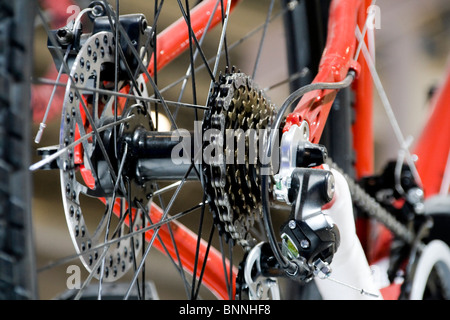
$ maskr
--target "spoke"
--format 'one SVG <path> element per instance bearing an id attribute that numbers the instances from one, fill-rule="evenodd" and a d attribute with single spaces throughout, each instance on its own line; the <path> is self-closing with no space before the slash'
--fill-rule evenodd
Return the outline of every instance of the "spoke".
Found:
<path id="1" fill-rule="evenodd" d="M 111 200 L 110 200 L 108 213 L 107 216 L 107 222 L 105 234 L 104 243 L 108 241 L 109 232 L 111 221 L 112 214 L 116 197 L 117 190 L 119 189 L 119 185 L 122 180 L 122 173 L 128 152 L 128 144 L 125 144 L 124 151 L 121 161 L 118 173 L 118 178 L 115 184 Z M 101 267 L 101 271 L 98 290 L 98 298 L 100 301 L 102 294 L 101 296 L 102 290 L 102 286 L 104 274 L 105 261 L 106 255 L 102 260 Z"/>
<path id="2" fill-rule="evenodd" d="M 119 23 L 117 26 L 123 39 L 126 41 L 133 55 L 139 64 L 139 68 L 143 71 L 154 90 L 156 95 L 160 100 L 162 104 L 171 123 L 172 127 L 171 129 L 174 130 L 178 129 L 178 128 L 172 114 L 169 109 L 164 99 L 160 93 L 159 90 L 150 74 L 147 69 L 143 64 L 142 60 L 133 45 L 128 35 L 121 24 Z M 107 7 L 107 14 L 109 18 L 111 23 L 111 16 L 110 9 L 111 8 Z M 122 52 L 121 57 L 125 60 L 125 59 L 122 55 L 123 54 L 122 50 L 118 50 L 120 54 Z M 112 28 L 114 31 L 116 26 L 112 25 Z M 132 77 L 132 73 L 130 76 Z"/>
<path id="3" fill-rule="evenodd" d="M 105 210 L 102 216 L 101 220 L 98 224 L 95 231 L 93 232 L 92 239 L 98 239 L 103 231 L 105 227 L 105 223 L 107 220 L 110 204 L 107 203 L 105 207 Z"/>
<path id="4" fill-rule="evenodd" d="M 217 75 L 220 59 L 221 53 L 223 49 L 225 41 L 227 25 L 228 25 L 228 19 L 230 11 L 231 3 L 231 1 L 227 1 L 227 7 L 226 16 L 223 22 L 222 32 L 221 33 L 220 40 L 217 53 L 213 71 L 213 78 L 215 79 Z M 212 80 L 210 84 L 210 86 L 208 96 L 206 100 L 206 104 L 209 101 L 212 90 L 214 84 L 214 80 Z M 227 58 L 228 56 L 228 49 L 226 46 L 225 50 L 225 54 Z M 223 3 L 221 3 L 221 5 L 222 13 L 223 15 Z M 227 65 L 229 65 L 229 61 L 227 59 Z"/>
<path id="5" fill-rule="evenodd" d="M 226 24 L 227 26 L 230 11 L 229 9 L 231 5 L 231 0 L 229 1 L 227 1 L 227 8 L 226 17 L 224 14 L 224 9 L 223 0 L 220 0 L 221 4 L 221 8 L 222 20 L 223 27 L 225 31 L 224 33 L 223 40 L 224 45 L 225 49 L 226 64 L 229 68 L 230 67 L 230 63 L 229 54 L 227 43 L 226 30 L 227 29 Z"/>
<path id="6" fill-rule="evenodd" d="M 94 277 L 95 273 L 96 272 L 92 271 L 83 283 L 83 284 L 78 291 L 77 295 L 74 298 L 74 300 L 79 300 L 84 290 L 89 284 L 93 277 Z M 103 249 L 103 251 L 100 257 L 93 267 L 93 270 L 96 270 L 100 265 L 105 256 L 108 251 L 109 246 L 104 246 Z M 80 256 L 82 255 L 81 253 Z"/>
<path id="7" fill-rule="evenodd" d="M 194 40 L 197 49 L 204 63 L 204 67 L 206 67 L 209 75 L 212 81 L 214 81 L 215 77 L 209 66 L 208 60 L 206 58 L 199 42 L 192 28 L 190 20 L 190 12 L 188 4 L 188 0 L 186 0 L 186 12 L 181 4 L 181 0 L 177 0 L 179 4 L 180 9 L 188 27 L 189 31 L 190 42 Z M 210 23 L 215 13 L 215 10 L 211 15 L 205 30 L 203 34 L 202 39 L 204 38 L 208 30 Z M 191 51 L 191 69 L 194 69 L 192 58 L 193 56 Z M 194 44 L 190 43 L 190 49 L 192 52 L 193 45 Z M 217 4 L 215 9 L 216 11 Z"/>
<path id="8" fill-rule="evenodd" d="M 201 203 L 189 209 L 172 216 L 168 216 L 166 219 L 147 227 L 122 236 L 119 238 L 115 238 L 95 247 L 88 249 L 81 253 L 74 254 L 58 260 L 38 269 L 38 273 L 41 273 L 80 258 L 83 255 L 94 252 L 103 248 L 103 251 L 100 257 L 92 269 L 93 270 L 83 284 L 80 289 L 75 299 L 79 299 L 84 289 L 90 282 L 92 278 L 95 274 L 95 270 L 99 267 L 102 260 L 106 254 L 109 247 L 118 243 L 123 240 L 134 236 L 138 234 L 142 234 L 148 231 L 158 229 L 164 225 L 181 218 L 207 204 L 205 203 Z M 214 230 L 214 226 L 211 232 L 210 241 L 209 240 L 201 275 L 199 278 L 199 285 L 201 281 L 207 260 L 208 255 L 211 244 L 211 240 Z M 181 273 L 183 270 L 178 268 L 175 261 L 171 258 L 170 258 L 177 270 Z M 197 298 L 199 289 L 198 287 L 195 296 Z M 168 257 L 170 257 L 169 252 L 165 249 Z M 185 280 L 185 281 L 189 287 L 189 283 Z"/>
<path id="9" fill-rule="evenodd" d="M 179 4 L 189 30 L 189 48 L 190 62 L 192 87 L 193 101 L 194 104 L 197 104 L 197 94 L 196 81 L 194 69 L 195 66 L 194 63 L 193 46 L 192 41 L 195 37 L 195 41 L 197 45 L 197 50 L 198 48 L 201 53 L 201 55 L 204 59 L 204 56 L 200 46 L 199 46 L 191 25 L 190 16 L 190 10 L 188 2 L 188 0 L 185 0 L 187 14 L 184 12 L 183 7 L 181 4 L 180 0 L 178 0 Z M 198 121 L 198 114 L 196 110 L 195 111 L 195 121 Z M 210 70 L 209 68 L 208 66 L 208 70 Z"/>
<path id="10" fill-rule="evenodd" d="M 202 206 L 202 207 L 199 224 L 197 236 L 196 253 L 194 263 L 194 267 L 192 284 L 192 288 L 191 299 L 195 296 L 195 286 L 197 270 L 197 266 L 198 264 L 200 243 L 202 238 L 203 222 L 205 211 L 205 206 Z M 206 199 L 206 195 L 204 192 L 203 197 L 203 203 L 204 203 Z"/>
<path id="11" fill-rule="evenodd" d="M 171 238 L 171 240 L 175 250 L 177 258 L 179 264 L 177 265 L 176 261 L 173 259 L 168 250 L 165 244 L 162 240 L 159 234 L 158 237 L 157 235 L 159 241 L 161 244 L 167 256 L 175 268 L 176 270 L 180 275 L 182 279 L 182 281 L 185 287 L 186 293 L 190 292 L 189 291 L 189 287 L 190 285 L 185 276 L 184 270 L 182 264 L 181 258 L 180 258 L 178 249 L 174 238 L 173 235 L 172 229 L 170 224 L 167 224 L 168 228 Z M 147 218 L 153 226 L 153 222 L 151 218 L 148 214 L 148 210 L 147 210 L 143 207 L 142 203 L 138 202 L 139 205 L 143 211 L 144 211 Z M 200 205 L 194 207 L 189 210 L 190 211 L 196 210 L 199 206 Z"/>
<path id="12" fill-rule="evenodd" d="M 118 92 L 114 92 L 109 90 L 96 88 L 84 88 L 77 86 L 72 83 L 55 82 L 54 80 L 43 78 L 32 79 L 34 84 L 48 85 L 52 85 L 64 87 L 68 85 L 72 88 L 79 90 L 83 90 L 87 92 L 97 93 L 102 95 L 122 97 L 125 98 L 139 100 L 154 103 L 159 103 L 163 102 L 160 99 L 148 97 L 136 97 L 135 95 Z M 165 100 L 166 104 L 172 106 L 206 110 L 208 108 L 201 105 L 197 105 L 167 100 Z"/>
<path id="13" fill-rule="evenodd" d="M 264 28 L 264 24 L 262 24 L 257 27 L 249 32 L 241 38 L 227 47 L 229 51 L 233 50 L 237 47 L 242 44 Z M 189 77 L 190 72 L 184 76 L 178 79 L 160 90 L 160 93 L 163 93 L 171 89 L 183 81 L 187 81 Z M 269 21 L 272 22 L 280 17 L 287 12 L 287 9 L 284 9 L 273 16 Z M 195 73 L 199 72 L 205 68 L 206 65 L 202 64 L 195 69 Z M 207 60 L 208 65 L 214 62 L 217 56 L 217 54 Z M 224 56 L 225 52 L 223 49 L 220 53 L 220 56 Z"/>
<path id="14" fill-rule="evenodd" d="M 233 239 L 228 240 L 230 241 L 228 245 L 229 247 L 229 270 L 230 288 L 230 300 L 234 299 L 233 298 L 233 251 L 234 243 Z"/>
<path id="15" fill-rule="evenodd" d="M 219 235 L 219 238 L 220 250 L 222 254 L 222 259 L 224 274 L 225 282 L 227 287 L 227 291 L 230 298 L 232 294 L 232 290 L 230 287 L 230 283 L 228 277 L 227 269 L 226 264 L 225 252 L 224 248 L 223 239 L 222 235 Z M 231 268 L 232 268 L 231 264 L 230 267 Z"/>
<path id="16" fill-rule="evenodd" d="M 189 76 L 196 74 L 200 69 L 207 68 L 213 81 L 214 79 L 212 73 L 209 67 L 209 64 L 212 59 L 205 61 L 203 54 L 202 59 L 206 62 L 198 68 L 194 69 L 194 65 L 192 62 L 189 66 L 184 77 L 180 79 L 184 80 L 183 81 L 178 100 L 180 102 L 184 93 L 188 80 Z M 200 51 L 200 48 L 206 36 L 212 22 L 212 20 L 216 13 L 220 0 L 217 0 L 216 4 L 212 13 L 206 25 L 205 30 L 202 36 L 194 54 L 193 60 L 195 61 Z M 179 110 L 178 106 L 174 112 L 174 118 L 176 119 Z M 179 81 L 176 81 L 175 84 L 179 84 Z M 164 89 L 160 91 L 162 92 L 164 90 Z"/>
<path id="17" fill-rule="evenodd" d="M 157 7 L 157 2 L 155 2 L 155 15 L 153 24 L 151 29 L 154 36 L 148 38 L 144 46 L 141 55 L 140 53 L 139 61 L 143 61 L 149 46 L 152 44 L 153 37 L 156 37 L 156 27 L 160 12 L 162 11 L 162 6 L 165 1 L 162 0 L 159 7 Z M 157 103 L 161 101 L 157 100 L 148 100 L 139 98 L 139 100 L 146 101 L 150 101 L 155 102 L 156 129 L 158 131 L 158 112 Z M 137 79 L 140 74 L 140 68 L 137 68 L 134 74 L 133 79 Z M 124 104 L 126 106 L 129 100 L 133 95 L 125 97 L 127 98 Z M 119 29 L 120 28 L 116 28 L 115 31 L 119 36 L 116 36 L 116 38 L 120 38 Z M 131 94 L 133 90 L 134 85 L 130 87 L 129 94 Z M 154 76 L 155 80 L 155 85 L 157 82 L 156 71 Z M 154 46 L 154 50 L 156 53 L 156 40 Z M 156 54 L 154 59 L 156 64 Z M 114 92 L 119 92 L 116 88 Z M 116 61 L 116 69 L 118 65 Z M 118 16 L 117 11 L 115 16 Z M 117 21 L 120 18 L 116 18 Z M 139 95 L 142 97 L 142 93 Z"/>
<path id="18" fill-rule="evenodd" d="M 152 28 L 153 32 L 153 36 L 152 38 L 154 47 L 153 62 L 153 75 L 155 84 L 158 85 L 158 74 L 157 61 L 158 63 L 157 56 L 158 49 L 157 42 L 157 33 L 158 33 L 156 21 L 162 9 L 163 0 L 162 0 L 160 6 L 160 10 L 157 10 L 157 3 L 155 0 L 155 12 L 154 23 Z M 155 126 L 157 132 L 159 129 L 159 108 L 158 104 L 155 104 Z M 176 119 L 175 115 L 174 118 Z"/>
<path id="19" fill-rule="evenodd" d="M 29 171 L 34 171 L 39 169 L 45 165 L 55 160 L 70 149 L 92 137 L 96 133 L 91 132 L 84 135 L 78 139 L 67 146 L 58 150 L 58 151 L 51 155 L 37 162 L 29 167 Z M 97 129 L 98 134 L 99 133 L 113 127 L 126 122 L 135 116 L 131 114 L 131 116 L 103 126 Z"/>
<path id="20" fill-rule="evenodd" d="M 115 245 L 119 242 L 139 234 L 154 230 L 179 219 L 189 214 L 198 209 L 208 203 L 200 203 L 187 210 L 183 211 L 172 216 L 168 215 L 165 219 L 147 227 L 143 228 L 110 240 L 105 243 L 96 246 L 88 249 L 80 253 L 73 254 L 57 260 L 39 268 L 37 271 L 40 273 L 50 270 L 58 266 L 63 265 L 72 261 L 78 259 L 83 255 L 95 252 L 101 249 L 105 250 L 105 255 L 107 250 L 110 246 Z M 93 268 L 94 271 L 98 266 L 101 261 L 103 254 L 102 255 Z M 209 252 L 209 244 L 208 246 L 207 252 Z M 93 274 L 89 276 L 92 278 Z"/>
<path id="21" fill-rule="evenodd" d="M 118 53 L 120 41 L 120 35 L 117 28 L 116 27 L 115 38 L 116 45 L 115 46 L 114 61 L 115 65 L 114 72 L 114 91 L 118 93 L 118 82 L 120 66 L 119 63 L 119 55 Z M 114 121 L 117 121 L 118 113 L 118 97 L 114 95 Z M 119 21 L 119 15 L 120 9 L 119 4 L 120 0 L 116 0 L 116 22 Z M 117 129 L 118 128 L 114 127 L 113 136 L 114 134 L 114 141 L 117 141 Z M 117 150 L 117 144 L 114 144 L 114 151 L 116 158 L 118 157 Z M 127 104 L 128 103 L 123 104 L 126 106 Z"/>
<path id="22" fill-rule="evenodd" d="M 272 13 L 273 8 L 274 4 L 274 0 L 271 0 L 271 1 L 264 26 L 263 31 L 259 45 L 258 51 L 253 70 L 252 76 L 253 80 L 255 77 L 260 58 L 262 51 L 262 50 L 268 27 Z"/>
<path id="23" fill-rule="evenodd" d="M 167 224 L 167 226 L 173 247 L 175 250 L 176 257 L 178 262 L 178 266 L 177 267 L 176 263 L 166 248 L 165 243 L 162 241 L 159 242 L 163 245 L 163 247 L 173 264 L 180 274 L 181 277 L 185 288 L 186 295 L 188 298 L 189 294 L 189 287 L 190 285 L 186 278 L 184 271 L 183 265 L 182 261 L 180 257 L 178 247 L 175 238 L 173 234 L 172 226 L 171 224 Z M 156 196 L 158 196 L 162 210 L 165 211 L 165 207 L 164 202 L 160 194 Z M 149 220 L 151 220 L 150 218 L 149 216 Z M 159 239 L 159 234 L 158 237 Z"/>
<path id="24" fill-rule="evenodd" d="M 145 286 L 146 272 L 145 263 L 143 269 L 142 267 L 141 276 L 141 291 L 142 289 L 141 295 L 141 299 L 144 300 L 146 299 L 145 294 Z M 141 238 L 142 247 L 141 250 L 141 254 L 144 255 L 145 253 L 145 247 L 146 243 L 145 238 L 145 233 L 142 233 Z M 143 211 L 142 226 L 145 226 L 146 224 L 146 217 L 148 214 L 148 212 L 147 211 Z M 160 237 L 158 234 L 158 239 L 160 239 Z"/>
<path id="25" fill-rule="evenodd" d="M 153 196 L 158 196 L 177 187 L 181 184 L 182 181 L 181 180 L 174 183 L 160 189 L 159 189 L 153 193 Z"/>
<path id="26" fill-rule="evenodd" d="M 135 237 L 134 236 L 130 238 L 131 243 L 133 262 L 134 273 L 137 279 L 139 272 L 137 265 L 137 263 L 135 245 L 134 241 Z M 132 218 L 131 210 L 129 210 L 129 221 L 130 219 L 129 228 L 129 233 L 133 233 L 134 225 L 135 221 L 139 214 L 139 210 L 138 209 L 136 213 L 134 223 L 133 221 L 133 216 Z M 128 193 L 128 204 L 131 208 L 132 199 L 131 198 L 131 193 Z M 140 291 L 139 288 L 139 282 L 137 282 L 136 285 L 136 290 L 139 296 Z M 129 190 L 131 187 L 131 183 L 129 179 L 128 181 L 128 186 Z"/>
<path id="27" fill-rule="evenodd" d="M 153 36 L 149 40 L 154 41 L 152 42 L 153 46 L 153 51 L 154 53 L 158 52 L 157 43 L 157 22 L 161 13 L 164 0 L 161 0 L 159 7 L 158 8 L 157 1 L 155 1 L 154 11 L 154 21 L 152 27 Z M 157 54 L 153 54 L 153 66 L 154 74 L 153 74 L 155 85 L 159 84 L 158 83 L 158 79 L 157 74 L 158 76 L 157 63 Z M 156 103 L 155 106 L 155 126 L 157 132 L 159 129 L 159 112 L 158 103 Z M 147 44 L 146 47 L 147 49 Z"/>
<path id="28" fill-rule="evenodd" d="M 306 67 L 299 72 L 295 73 L 291 75 L 286 79 L 269 86 L 269 87 L 264 88 L 263 91 L 269 91 L 279 87 L 285 84 L 289 84 L 300 78 L 302 78 L 309 74 L 310 70 Z"/>
<path id="29" fill-rule="evenodd" d="M 35 138 L 35 143 L 40 143 L 44 129 L 46 128 L 46 124 L 48 116 L 56 91 L 57 87 L 54 86 L 48 103 L 46 109 L 42 122 L 40 124 L 38 132 Z M 91 12 L 94 10 L 91 8 L 86 8 L 80 12 L 76 18 L 72 28 L 72 32 L 73 31 L 77 30 L 80 24 L 81 18 L 85 13 Z M 70 52 L 72 48 L 72 44 L 69 44 L 66 50 L 63 61 L 67 63 L 67 59 Z M 61 64 L 56 80 L 56 82 L 59 82 L 61 76 L 64 68 L 64 64 Z"/>
<path id="30" fill-rule="evenodd" d="M 200 286 L 202 282 L 203 276 L 206 268 L 206 264 L 208 259 L 208 257 L 212 243 L 212 240 L 214 235 L 215 229 L 216 229 L 214 225 L 212 225 L 207 247 L 201 271 L 198 282 L 197 288 L 193 297 L 193 300 L 197 300 L 198 294 L 199 294 Z"/>
<path id="31" fill-rule="evenodd" d="M 143 257 L 136 273 L 132 280 L 125 296 L 124 299 L 127 300 L 132 289 L 137 279 L 137 275 L 139 271 L 143 266 L 145 260 L 151 249 L 153 245 L 153 243 L 158 233 L 159 233 L 160 227 L 156 228 L 147 248 L 147 249 Z M 191 165 L 189 169 L 186 173 L 181 184 L 178 186 L 175 192 L 172 196 L 166 209 L 165 210 L 163 215 L 161 219 L 162 220 L 166 219 L 167 215 L 171 208 L 180 191 L 182 187 L 186 181 L 192 169 L 193 165 Z"/>
<path id="32" fill-rule="evenodd" d="M 42 121 L 40 124 L 38 131 L 34 140 L 36 144 L 39 144 L 46 126 L 47 118 L 57 89 L 57 85 L 54 85 L 53 88 L 49 101 L 47 105 L 45 113 Z M 59 82 L 63 69 L 63 65 L 61 65 L 57 75 L 56 82 Z M 64 57 L 64 61 L 66 61 L 71 49 L 71 45 L 69 45 L 67 49 Z"/>

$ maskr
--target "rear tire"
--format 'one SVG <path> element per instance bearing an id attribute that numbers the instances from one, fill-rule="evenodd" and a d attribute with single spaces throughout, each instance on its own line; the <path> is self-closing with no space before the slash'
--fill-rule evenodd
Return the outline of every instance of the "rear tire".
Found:
<path id="1" fill-rule="evenodd" d="M 32 59 L 32 46 L 36 1 L 29 0 L 5 1 L 0 0 L 0 299 L 37 299 L 37 293 L 35 259 L 32 235 L 31 210 L 31 175 L 28 169 L 31 161 L 30 146 L 31 115 L 30 102 L 30 82 Z"/>

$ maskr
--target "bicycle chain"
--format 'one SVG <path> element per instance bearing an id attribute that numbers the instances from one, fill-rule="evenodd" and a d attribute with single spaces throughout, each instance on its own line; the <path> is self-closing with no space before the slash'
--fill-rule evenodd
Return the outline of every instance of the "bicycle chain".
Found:
<path id="1" fill-rule="evenodd" d="M 259 148 L 263 141 L 261 133 L 267 134 L 265 129 L 269 127 L 274 117 L 275 109 L 263 92 L 257 88 L 250 77 L 233 69 L 231 73 L 227 72 L 219 77 L 209 100 L 210 111 L 205 114 L 205 120 L 203 124 L 203 132 L 209 129 L 213 129 L 209 141 L 205 143 L 203 149 L 213 146 L 217 150 L 223 151 L 222 157 L 217 157 L 203 167 L 208 198 L 218 230 L 224 233 L 246 249 L 252 245 L 252 237 L 249 231 L 253 226 L 256 220 L 262 216 L 260 176 L 260 169 Z"/>
<path id="2" fill-rule="evenodd" d="M 349 187 L 352 198 L 355 205 L 369 216 L 381 223 L 395 235 L 404 241 L 409 244 L 413 244 L 416 238 L 415 233 L 400 222 L 389 212 L 385 209 L 372 197 L 368 194 L 335 163 L 328 159 L 327 164 L 332 168 L 341 173 L 345 178 Z"/>

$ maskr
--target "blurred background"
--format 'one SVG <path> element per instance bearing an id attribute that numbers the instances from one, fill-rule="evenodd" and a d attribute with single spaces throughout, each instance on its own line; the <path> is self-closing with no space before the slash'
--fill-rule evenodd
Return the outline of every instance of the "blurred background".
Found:
<path id="1" fill-rule="evenodd" d="M 378 0 L 376 4 L 380 7 L 381 28 L 376 30 L 376 63 L 382 81 L 404 135 L 415 137 L 419 135 L 422 127 L 427 118 L 429 95 L 439 84 L 447 68 L 450 49 L 450 2 L 446 0 Z M 67 228 L 60 194 L 59 173 L 55 171 L 38 171 L 33 174 L 34 182 L 33 214 L 35 226 L 36 249 L 38 254 L 38 266 L 42 267 L 59 258 L 75 253 Z M 263 89 L 286 78 L 287 68 L 280 61 L 286 58 L 282 19 L 278 19 L 269 28 L 259 68 L 254 80 Z M 230 19 L 230 24 L 227 34 L 229 43 L 233 43 L 263 22 L 270 3 L 270 0 L 245 0 L 238 6 Z M 159 297 L 163 299 L 178 299 L 185 298 L 184 289 L 169 279 L 178 279 L 174 268 L 155 251 L 149 264 L 147 276 L 155 281 Z M 393 143 L 393 133 L 378 97 L 375 92 L 374 128 L 376 140 L 376 168 L 380 169 L 387 159 L 395 158 L 399 146 Z M 40 298 L 50 299 L 66 290 L 67 266 L 73 264 L 81 265 L 75 260 L 39 273 Z M 233 52 L 232 62 L 243 71 L 250 74 L 254 61 L 261 34 L 259 32 L 248 39 Z M 52 59 L 46 48 L 46 34 L 38 23 L 35 47 L 35 76 L 45 76 L 52 67 Z M 148 18 L 153 16 L 153 5 L 148 5 L 149 1 L 127 0 L 122 3 L 120 8 L 121 14 L 143 12 Z M 54 106 L 54 115 L 49 122 L 40 146 L 58 144 L 59 120 L 58 107 Z M 180 16 L 177 1 L 167 1 L 159 31 Z M 287 86 L 269 91 L 268 95 L 275 104 L 279 106 L 288 94 Z M 167 75 L 182 74 L 186 71 L 186 67 L 180 68 L 179 63 L 186 62 L 187 57 L 185 54 L 165 70 Z M 36 134 L 45 106 L 36 106 L 34 132 Z M 201 194 L 198 184 L 193 183 L 185 197 L 189 198 L 191 194 Z M 40 87 L 34 95 L 48 95 L 48 88 Z M 204 50 L 211 56 L 216 50 L 213 45 Z M 173 212 L 183 208 L 181 203 L 174 206 Z M 278 0 L 273 13 L 279 12 Z M 160 83 L 167 81 L 161 73 Z M 51 10 L 47 10 L 46 14 L 51 18 Z M 191 99 L 187 92 L 186 100 Z"/>
<path id="2" fill-rule="evenodd" d="M 443 76 L 449 67 L 450 31 L 450 2 L 438 0 L 427 1 L 413 0 L 402 0 L 398 1 L 378 0 L 377 4 L 381 10 L 381 29 L 376 30 L 376 65 L 385 89 L 394 110 L 398 122 L 405 137 L 412 136 L 414 139 L 418 137 L 427 118 L 430 94 L 443 80 Z M 399 147 L 393 143 L 385 143 L 392 140 L 394 136 L 380 102 L 377 94 L 375 94 L 374 128 L 377 145 L 377 155 L 376 164 L 379 169 L 387 157 L 391 158 L 396 156 Z M 442 130 L 450 130 L 449 127 Z"/>

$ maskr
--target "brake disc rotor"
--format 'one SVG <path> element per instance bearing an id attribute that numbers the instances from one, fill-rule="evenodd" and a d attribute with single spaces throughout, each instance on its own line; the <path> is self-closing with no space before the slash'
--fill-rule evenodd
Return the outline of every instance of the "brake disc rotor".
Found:
<path id="1" fill-rule="evenodd" d="M 83 264 L 89 272 L 94 272 L 95 277 L 99 277 L 102 257 L 105 257 L 104 281 L 114 281 L 121 277 L 132 265 L 142 246 L 142 234 L 122 238 L 118 241 L 118 237 L 143 227 L 143 215 L 136 209 L 128 210 L 128 205 L 121 188 L 114 189 L 116 178 L 111 172 L 117 173 L 117 165 L 120 159 L 112 157 L 107 161 L 97 161 L 96 157 L 100 154 L 98 136 L 94 135 L 77 146 L 69 150 L 60 157 L 60 174 L 63 203 L 70 236 Z M 68 85 L 65 93 L 60 134 L 60 148 L 65 147 L 92 130 L 94 126 L 87 120 L 86 111 L 90 113 L 96 128 L 100 128 L 109 119 L 114 119 L 114 97 L 91 92 L 90 88 L 105 90 L 105 70 L 114 67 L 114 50 L 115 42 L 112 32 L 99 32 L 89 37 L 81 48 L 70 71 L 70 76 L 78 90 Z M 82 207 L 81 200 L 85 197 L 93 197 L 100 198 L 104 205 L 104 212 L 89 212 L 89 206 Z M 116 217 L 110 217 L 114 207 L 122 207 L 121 211 L 126 217 L 120 217 L 121 221 L 110 222 Z M 142 91 L 146 85 L 140 77 L 137 82 Z M 123 221 L 130 222 L 130 215 L 132 228 L 126 227 Z M 114 241 L 109 245 L 104 245 L 105 241 Z M 148 97 L 144 89 L 143 96 Z M 109 229 L 109 236 L 105 233 Z M 112 146 L 106 146 L 108 150 Z"/>

